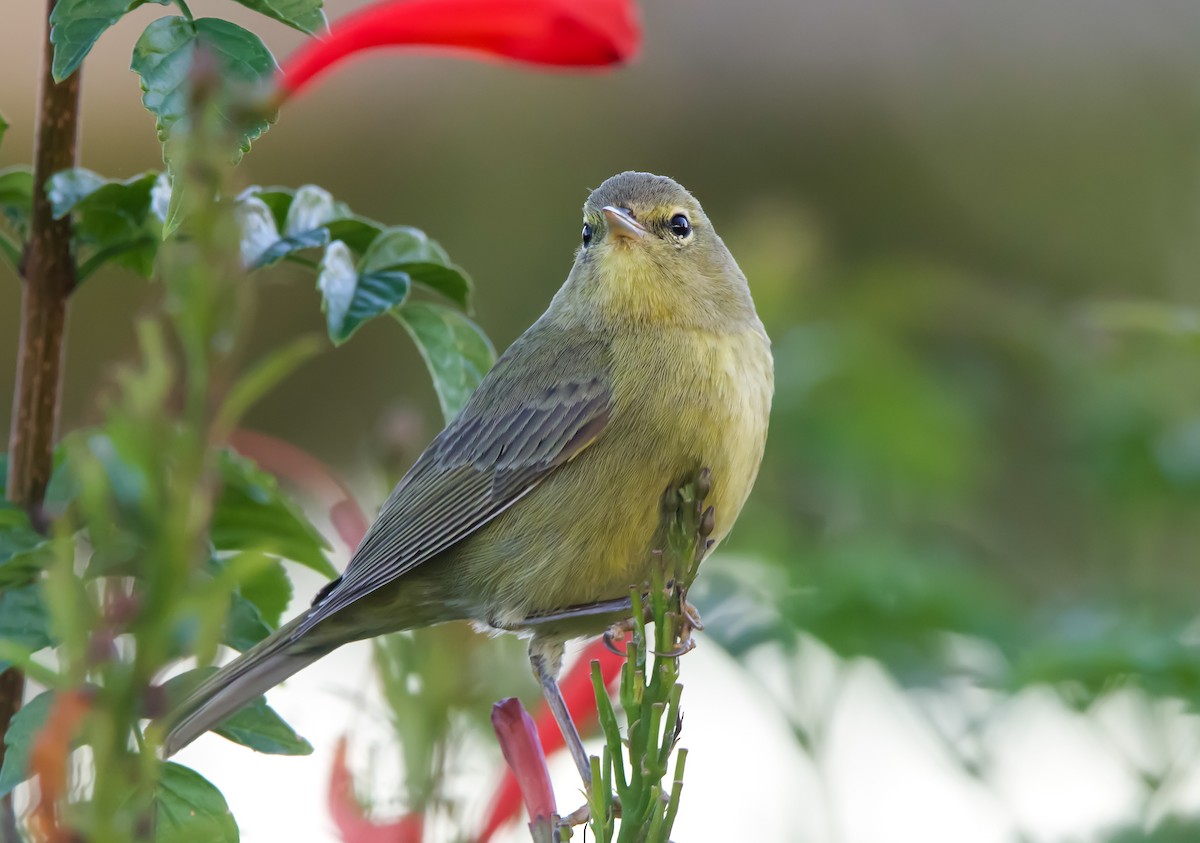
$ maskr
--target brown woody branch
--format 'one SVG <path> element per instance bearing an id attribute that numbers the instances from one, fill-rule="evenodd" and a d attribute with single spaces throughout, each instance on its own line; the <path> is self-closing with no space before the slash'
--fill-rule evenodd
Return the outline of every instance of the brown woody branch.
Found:
<path id="1" fill-rule="evenodd" d="M 21 269 L 24 282 L 19 352 L 9 448 L 8 499 L 27 508 L 36 525 L 42 522 L 41 507 L 52 469 L 52 458 L 61 388 L 67 302 L 76 282 L 70 218 L 54 220 L 44 184 L 53 173 L 76 165 L 79 129 L 80 71 L 58 84 L 52 77 L 53 48 L 49 39 L 49 16 L 57 0 L 47 0 L 47 17 L 34 144 L 34 185 L 29 237 Z M 3 737 L 23 697 L 24 676 L 11 668 L 0 675 L 0 764 L 4 756 Z M 0 842 L 18 841 L 10 794 L 0 802 Z"/>

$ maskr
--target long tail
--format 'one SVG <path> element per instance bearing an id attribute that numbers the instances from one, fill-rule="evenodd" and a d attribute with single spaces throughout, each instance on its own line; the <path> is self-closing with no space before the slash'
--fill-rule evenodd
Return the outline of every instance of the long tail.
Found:
<path id="1" fill-rule="evenodd" d="M 312 635 L 298 636 L 295 631 L 307 616 L 302 614 L 213 675 L 192 692 L 186 700 L 169 715 L 170 730 L 163 743 L 164 757 L 169 757 L 207 731 L 216 726 L 256 697 L 335 649 L 338 644 L 312 644 Z"/>

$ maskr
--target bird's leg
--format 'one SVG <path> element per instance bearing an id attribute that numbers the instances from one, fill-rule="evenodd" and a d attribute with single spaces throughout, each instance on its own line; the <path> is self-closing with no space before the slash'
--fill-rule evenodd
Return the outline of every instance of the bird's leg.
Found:
<path id="1" fill-rule="evenodd" d="M 592 782 L 590 761 L 558 685 L 556 678 L 561 667 L 563 644 L 535 638 L 531 641 L 529 653 L 532 668 L 562 734 L 566 745 L 578 770 L 586 790 L 591 792 Z"/>

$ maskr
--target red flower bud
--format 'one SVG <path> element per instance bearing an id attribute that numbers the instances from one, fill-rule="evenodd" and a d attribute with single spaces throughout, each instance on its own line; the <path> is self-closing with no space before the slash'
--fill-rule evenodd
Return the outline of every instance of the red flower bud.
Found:
<path id="1" fill-rule="evenodd" d="M 576 727 L 585 735 L 597 724 L 596 704 L 591 678 L 591 661 L 600 662 L 602 676 L 606 686 L 611 687 L 620 674 L 624 659 L 609 650 L 601 639 L 586 648 L 560 683 L 560 689 Z M 475 843 L 487 843 L 499 829 L 515 816 L 519 808 L 520 795 L 523 790 L 511 768 L 505 774 L 494 795 L 491 810 Z M 536 726 L 541 746 L 546 754 L 552 754 L 566 745 L 549 707 L 543 702 L 538 710 Z"/>
<path id="2" fill-rule="evenodd" d="M 531 822 L 544 821 L 556 815 L 556 804 L 542 746 L 539 740 L 536 726 L 517 698 L 509 698 L 494 704 L 491 717 L 493 726 L 506 761 L 515 778 L 525 802 Z"/>
<path id="3" fill-rule="evenodd" d="M 402 45 L 448 48 L 483 56 L 565 68 L 602 67 L 627 62 L 636 55 L 642 38 L 635 0 L 386 0 L 363 8 L 334 23 L 328 37 L 310 41 L 283 63 L 279 81 L 281 100 L 298 92 L 320 73 L 342 59 L 371 48 Z"/>

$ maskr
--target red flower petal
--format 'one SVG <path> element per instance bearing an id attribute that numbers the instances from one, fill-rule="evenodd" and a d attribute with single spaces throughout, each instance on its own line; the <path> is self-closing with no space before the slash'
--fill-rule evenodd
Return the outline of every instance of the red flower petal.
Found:
<path id="1" fill-rule="evenodd" d="M 299 91 L 322 71 L 350 55 L 375 47 L 408 45 L 458 49 L 487 56 L 556 67 L 601 67 L 626 62 L 636 55 L 642 38 L 635 0 L 386 0 L 363 8 L 334 23 L 328 38 L 311 40 L 282 64 L 279 87 L 283 99 Z"/>
<path id="2" fill-rule="evenodd" d="M 510 771 L 514 776 L 524 800 L 532 824 L 556 815 L 556 804 L 544 755 L 535 724 L 517 698 L 509 698 L 494 704 L 491 717 L 493 726 Z"/>
<path id="3" fill-rule="evenodd" d="M 410 814 L 394 821 L 381 823 L 370 820 L 355 796 L 353 778 L 346 764 L 347 741 L 344 736 L 337 742 L 328 791 L 328 806 L 331 817 L 344 843 L 422 843 L 424 817 L 419 814 Z"/>
<path id="4" fill-rule="evenodd" d="M 608 649 L 602 640 L 598 640 L 586 648 L 559 685 L 574 722 L 582 734 L 588 734 L 597 722 L 596 702 L 591 681 L 591 661 L 599 661 L 605 686 L 610 688 L 619 676 L 624 659 Z M 503 826 L 515 817 L 520 807 L 521 787 L 510 768 L 505 774 L 493 797 L 491 810 L 475 843 L 485 843 Z M 544 702 L 539 706 L 536 721 L 540 743 L 546 754 L 552 754 L 566 745 L 552 713 Z"/>

